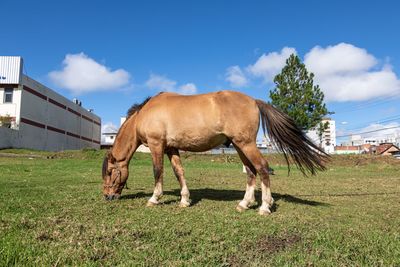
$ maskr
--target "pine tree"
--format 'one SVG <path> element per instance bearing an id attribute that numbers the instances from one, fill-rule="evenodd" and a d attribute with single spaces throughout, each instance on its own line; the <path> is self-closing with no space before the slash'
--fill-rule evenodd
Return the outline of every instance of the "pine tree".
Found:
<path id="1" fill-rule="evenodd" d="M 297 55 L 292 54 L 286 61 L 286 66 L 282 69 L 281 73 L 275 76 L 274 81 L 276 86 L 270 93 L 270 97 L 273 105 L 290 116 L 303 131 L 319 128 L 317 129 L 322 132 L 326 127 L 321 125 L 321 120 L 328 114 L 333 114 L 328 111 L 324 102 L 324 95 L 319 86 L 313 83 L 314 74 L 308 72 L 304 64 L 302 63 Z"/>

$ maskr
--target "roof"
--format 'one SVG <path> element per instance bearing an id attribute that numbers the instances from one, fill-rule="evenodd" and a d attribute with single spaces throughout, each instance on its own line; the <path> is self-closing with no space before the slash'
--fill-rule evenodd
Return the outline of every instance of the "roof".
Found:
<path id="1" fill-rule="evenodd" d="M 392 147 L 393 147 L 399 151 L 400 151 L 400 149 L 398 147 L 391 143 L 385 143 L 383 144 L 379 144 L 381 145 L 377 146 L 376 151 L 377 154 L 381 154 L 385 152 Z"/>
<path id="2" fill-rule="evenodd" d="M 357 146 L 335 146 L 335 150 L 338 151 L 338 150 L 343 151 L 355 150 L 358 151 L 359 149 L 359 147 Z"/>
<path id="3" fill-rule="evenodd" d="M 116 132 L 106 132 L 102 133 L 102 135 L 115 135 L 118 133 Z"/>

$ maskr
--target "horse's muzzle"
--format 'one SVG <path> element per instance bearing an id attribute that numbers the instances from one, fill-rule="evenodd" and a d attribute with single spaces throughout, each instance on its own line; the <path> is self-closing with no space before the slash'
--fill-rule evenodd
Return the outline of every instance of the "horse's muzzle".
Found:
<path id="1" fill-rule="evenodd" d="M 104 199 L 108 201 L 115 200 L 119 199 L 120 197 L 120 195 L 116 194 L 112 195 L 104 195 Z"/>

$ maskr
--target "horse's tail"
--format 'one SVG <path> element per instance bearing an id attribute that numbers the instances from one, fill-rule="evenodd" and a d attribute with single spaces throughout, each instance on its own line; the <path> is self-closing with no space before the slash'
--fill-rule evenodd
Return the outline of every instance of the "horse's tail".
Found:
<path id="1" fill-rule="evenodd" d="M 322 171 L 327 168 L 323 165 L 329 160 L 330 156 L 323 151 L 308 138 L 289 116 L 263 101 L 257 99 L 256 102 L 259 107 L 263 131 L 267 131 L 269 137 L 278 147 L 284 154 L 286 160 L 290 171 L 290 167 L 288 159 L 288 155 L 292 158 L 296 165 L 305 176 L 308 170 L 314 176 L 317 170 Z"/>

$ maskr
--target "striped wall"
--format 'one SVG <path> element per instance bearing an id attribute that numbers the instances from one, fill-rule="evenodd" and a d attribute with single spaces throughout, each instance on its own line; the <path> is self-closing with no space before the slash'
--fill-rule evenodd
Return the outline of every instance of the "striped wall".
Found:
<path id="1" fill-rule="evenodd" d="M 27 76 L 23 75 L 21 84 L 14 84 L 15 92 L 20 92 L 20 103 L 17 104 L 19 110 L 17 120 L 20 129 L 15 134 L 17 137 L 14 147 L 28 148 L 55 151 L 73 149 L 79 149 L 87 147 L 98 149 L 100 148 L 101 120 L 98 116 L 90 112 Z"/>

